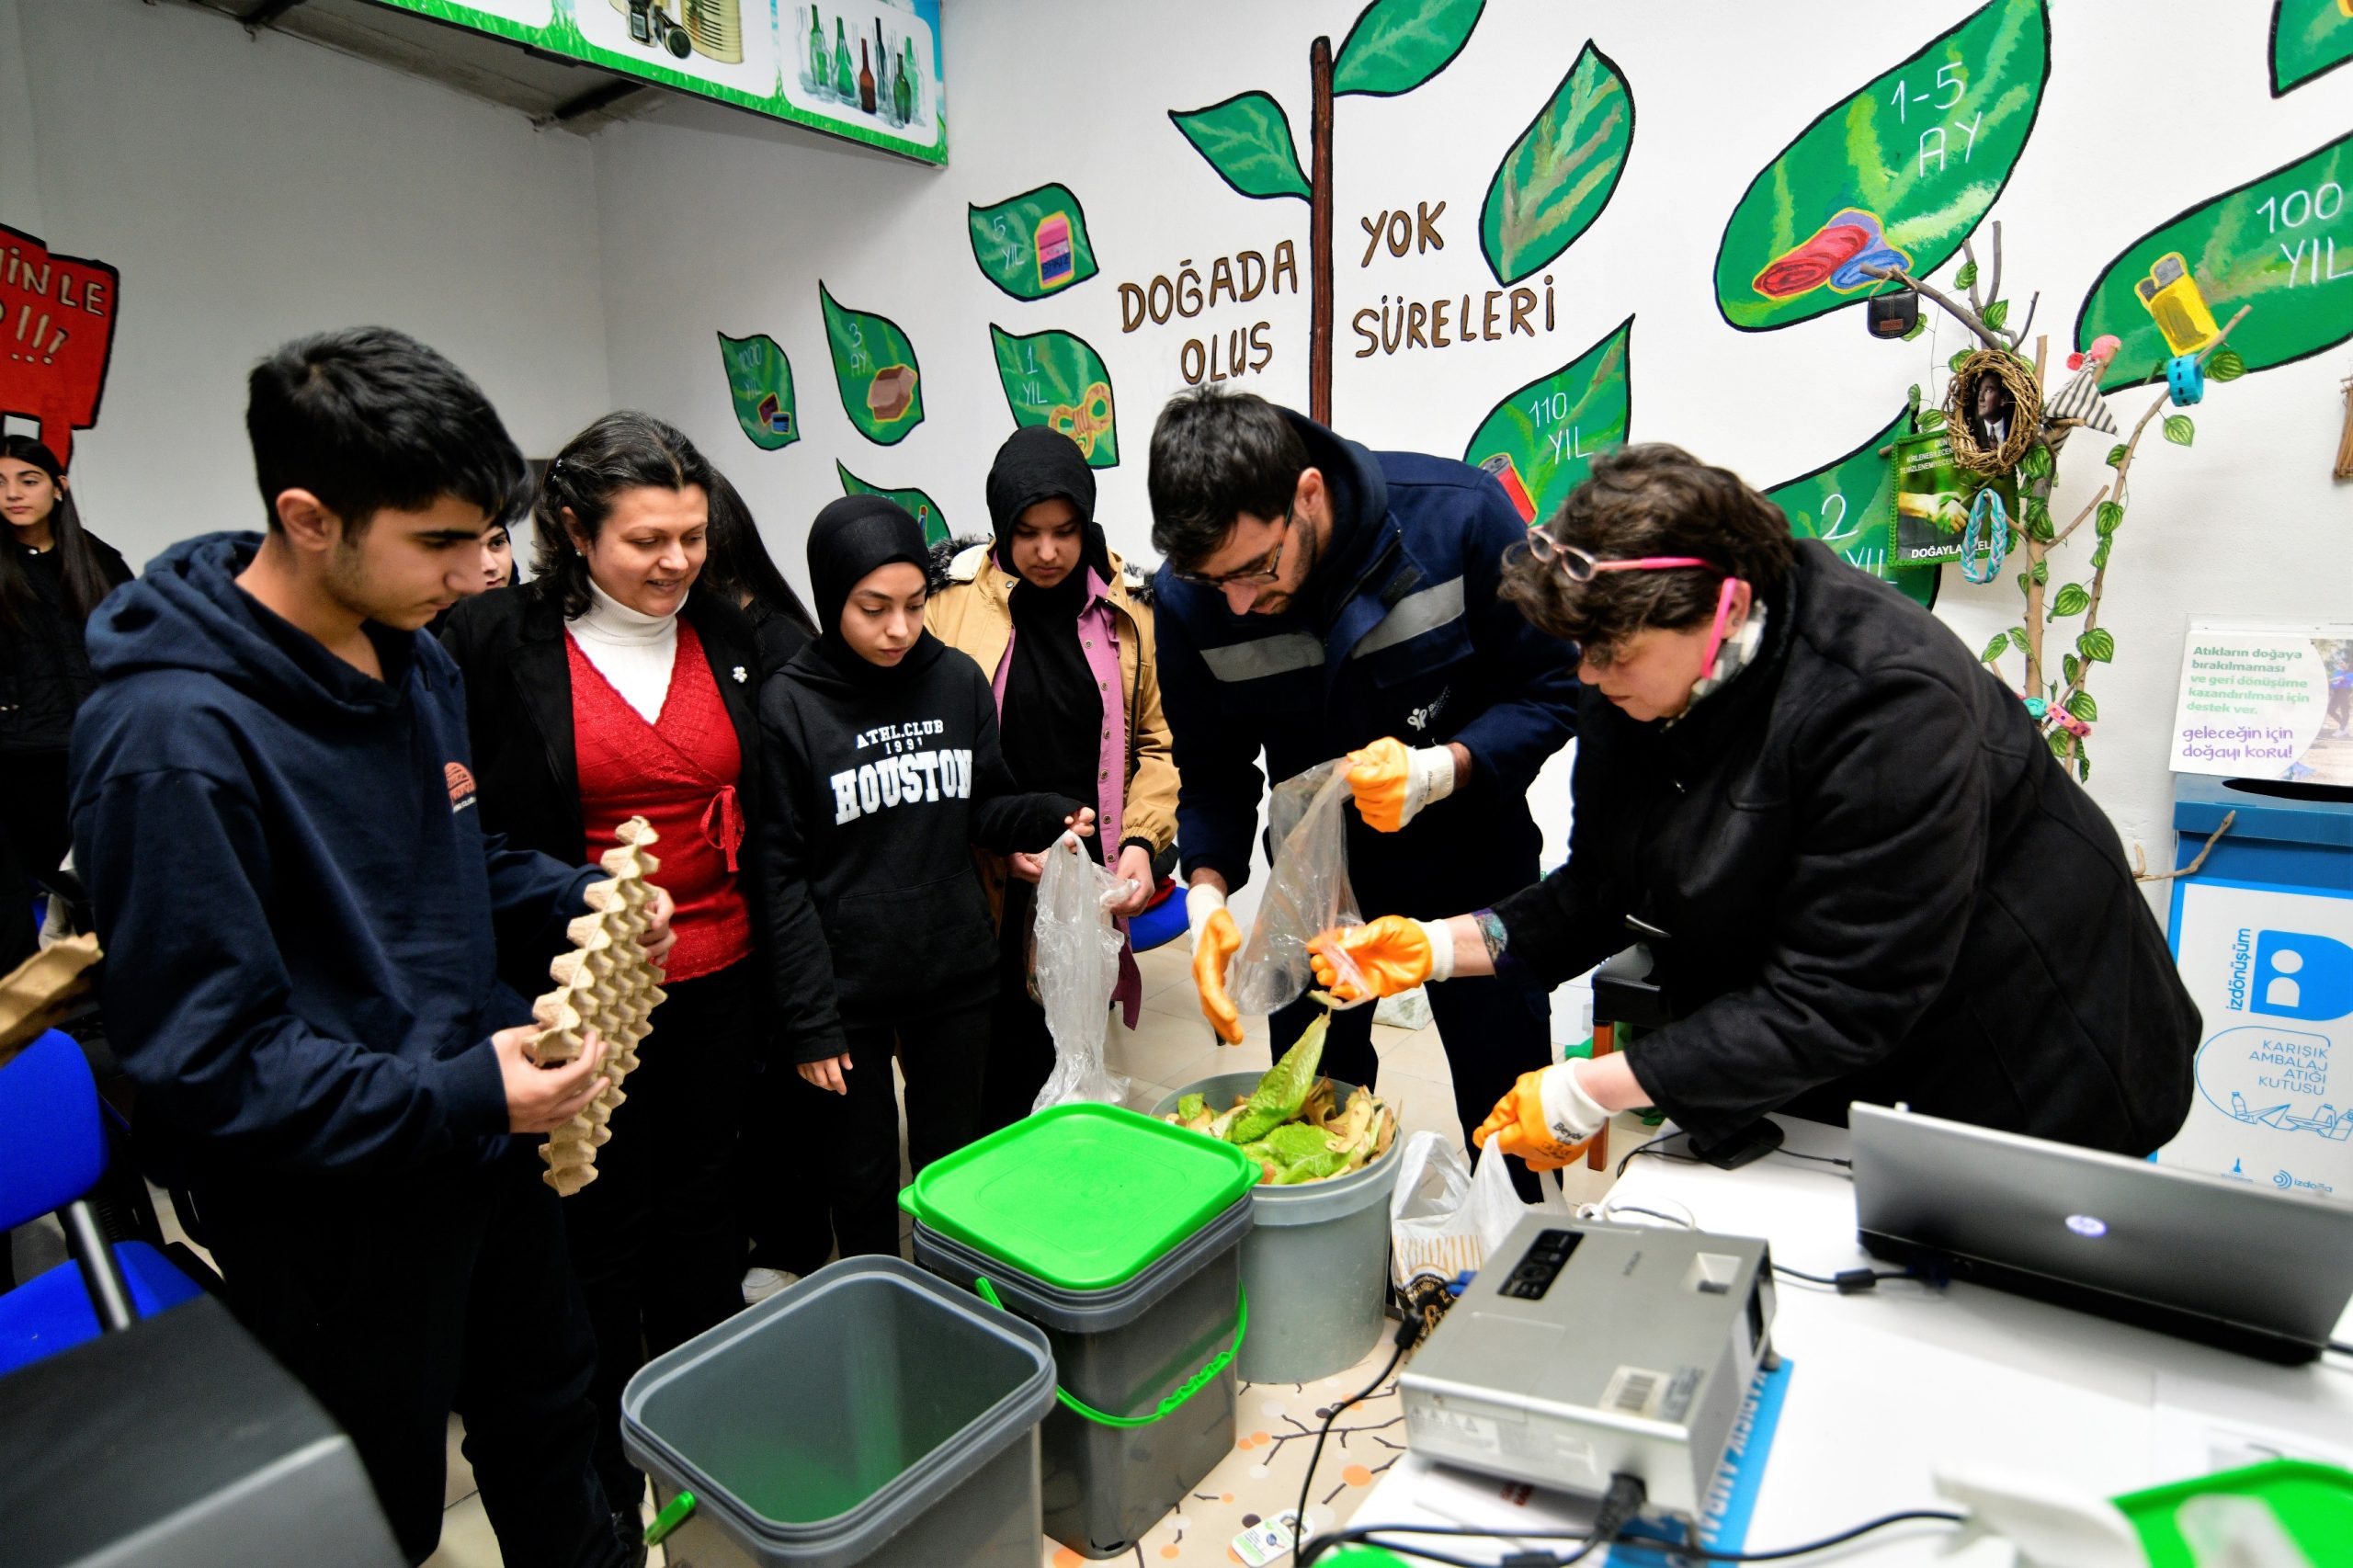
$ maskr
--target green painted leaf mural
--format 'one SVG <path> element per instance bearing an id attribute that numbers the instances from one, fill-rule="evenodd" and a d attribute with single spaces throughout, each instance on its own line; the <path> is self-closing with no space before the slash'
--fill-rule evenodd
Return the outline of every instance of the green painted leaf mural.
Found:
<path id="1" fill-rule="evenodd" d="M 2104 391 L 2160 378 L 2172 352 L 2137 290 L 2165 256 L 2179 256 L 2219 324 L 2245 304 L 2252 312 L 2231 332 L 2224 352 L 2236 354 L 2242 372 L 2259 371 L 2321 353 L 2353 336 L 2353 214 L 2347 214 L 2347 192 L 2353 185 L 2353 132 L 2192 208 L 2134 241 L 2104 269 L 2087 293 L 2075 330 L 2080 347 L 2107 333 L 2123 340 L 2102 382 Z"/>
<path id="2" fill-rule="evenodd" d="M 1034 300 L 1063 291 L 1095 276 L 1098 272 L 1082 207 L 1074 194 L 1060 184 L 1049 184 L 989 206 L 973 205 L 968 208 L 969 232 L 974 258 L 983 273 L 1001 290 L 1017 299 Z"/>
<path id="3" fill-rule="evenodd" d="M 717 335 L 735 414 L 746 437 L 761 449 L 774 450 L 786 447 L 800 439 L 793 379 L 788 356 L 773 339 L 763 334 L 735 339 L 722 333 Z"/>
<path id="4" fill-rule="evenodd" d="M 990 331 L 1002 384 L 1017 426 L 1049 426 L 1074 438 L 1093 468 L 1111 468 L 1118 463 L 1115 409 L 1108 368 L 1089 344 L 1074 335 L 1054 329 L 1019 337 L 992 324 Z"/>
<path id="5" fill-rule="evenodd" d="M 2339 0 L 2275 0 L 2269 42 L 2271 92 L 2276 97 L 2353 58 L 2353 13 Z"/>
<path id="6" fill-rule="evenodd" d="M 1730 216 L 1715 263 L 1718 306 L 1729 324 L 1746 332 L 1775 329 L 1841 308 L 1881 286 L 1863 267 L 1900 265 L 1925 278 L 1953 256 L 2002 191 L 2032 131 L 2049 71 L 2048 23 L 2043 0 L 1992 0 L 1957 26 L 1821 114 L 1756 176 Z"/>
<path id="7" fill-rule="evenodd" d="M 1443 70 L 1464 47 L 1483 11 L 1484 0 L 1371 0 L 1353 23 L 1336 57 L 1332 83 L 1333 94 L 1388 97 L 1410 91 Z"/>
<path id="8" fill-rule="evenodd" d="M 1301 169 L 1288 120 L 1280 106 L 1267 93 L 1253 91 L 1197 110 L 1169 112 L 1169 118 L 1222 179 L 1243 195 L 1257 199 L 1290 197 L 1309 199 L 1311 187 Z"/>
<path id="9" fill-rule="evenodd" d="M 821 280 L 820 290 L 830 354 L 845 413 L 867 437 L 884 445 L 896 444 L 925 419 L 919 363 L 905 334 L 892 319 L 839 306 Z"/>
<path id="10" fill-rule="evenodd" d="M 1907 430 L 1908 410 L 1901 410 L 1890 424 L 1854 450 L 1823 467 L 1768 490 L 1765 494 L 1785 513 L 1794 538 L 1819 539 L 1857 567 L 1889 581 L 1919 605 L 1934 605 L 1940 577 L 1936 564 L 1891 567 L 1887 560 L 1888 513 L 1893 505 L 1891 462 L 1880 450 Z"/>
<path id="11" fill-rule="evenodd" d="M 1631 315 L 1620 326 L 1561 369 L 1520 387 L 1495 407 L 1478 427 L 1465 449 L 1464 461 L 1482 467 L 1504 459 L 1517 472 L 1533 502 L 1539 522 L 1550 517 L 1588 471 L 1593 454 L 1625 441 L 1631 415 L 1630 363 Z"/>
<path id="12" fill-rule="evenodd" d="M 846 495 L 869 494 L 882 496 L 894 502 L 910 513 L 922 525 L 926 543 L 936 545 L 949 540 L 951 536 L 941 509 L 926 492 L 917 488 L 893 489 L 875 485 L 858 478 L 837 460 L 836 472 Z"/>
<path id="13" fill-rule="evenodd" d="M 1500 283 L 1514 284 L 1552 262 L 1595 221 L 1615 193 L 1634 131 L 1634 103 L 1617 65 L 1588 41 L 1548 102 L 1520 135 L 1493 177 L 1482 212 L 1480 238 L 1488 264 Z"/>

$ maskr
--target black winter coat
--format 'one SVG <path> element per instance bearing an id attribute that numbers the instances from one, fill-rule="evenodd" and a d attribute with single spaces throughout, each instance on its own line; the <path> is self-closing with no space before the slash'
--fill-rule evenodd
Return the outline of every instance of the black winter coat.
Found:
<path id="1" fill-rule="evenodd" d="M 537 849 L 568 864 L 582 863 L 585 848 L 569 662 L 560 606 L 546 578 L 474 596 L 453 608 L 439 636 L 464 675 L 468 726 L 483 831 L 503 834 L 511 847 Z M 761 755 L 756 707 L 758 689 L 767 674 L 751 623 L 742 611 L 715 595 L 690 592 L 680 617 L 697 631 L 736 733 L 742 759 L 737 796 L 746 817 L 747 841 L 757 830 Z M 754 932 L 761 931 L 758 877 L 740 876 L 739 890 L 752 907 Z M 527 997 L 547 988 L 544 974 L 507 976 Z M 739 665 L 748 674 L 743 682 L 729 677 Z"/>
<path id="2" fill-rule="evenodd" d="M 16 550 L 34 603 L 20 608 L 14 627 L 0 615 L 0 754 L 66 750 L 75 713 L 95 688 L 96 681 L 85 646 L 84 625 L 74 611 L 55 551 L 38 553 L 1 540 L 6 548 Z M 109 590 L 131 579 L 132 574 L 119 551 L 85 533 Z"/>
<path id="3" fill-rule="evenodd" d="M 1672 726 L 1631 721 L 1591 687 L 1582 694 L 1570 862 L 1498 906 L 1514 956 L 1557 983 L 1635 941 L 1634 919 L 1668 935 L 1651 940 L 1675 1022 L 1633 1044 L 1629 1065 L 1653 1102 L 1703 1142 L 1726 1137 L 1775 1108 L 1843 1124 L 1849 1102 L 1895 1103 L 1944 1118 L 2136 1155 L 2165 1142 L 2188 1114 L 2200 1020 L 2107 818 L 2057 762 L 2017 698 L 1927 613 L 1810 540 L 1769 611 L 1763 647 L 1751 666 Z"/>

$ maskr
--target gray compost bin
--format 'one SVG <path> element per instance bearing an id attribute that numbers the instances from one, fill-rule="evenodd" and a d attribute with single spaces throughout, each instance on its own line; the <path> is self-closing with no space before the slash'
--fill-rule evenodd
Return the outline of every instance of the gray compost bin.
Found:
<path id="1" fill-rule="evenodd" d="M 620 1415 L 625 1452 L 652 1478 L 661 1506 L 690 1492 L 692 1509 L 666 1538 L 670 1562 L 702 1568 L 784 1565 L 799 1568 L 897 1568 L 951 1563 L 976 1568 L 1037 1568 L 1040 1544 L 1040 1422 L 1055 1403 L 1052 1356 L 1043 1333 L 895 1257 L 858 1257 L 835 1264 L 649 1363 L 627 1385 Z"/>
<path id="2" fill-rule="evenodd" d="M 1347 1176 L 1291 1187 L 1259 1185 L 1249 1191 L 1255 1223 L 1241 1244 L 1241 1277 L 1250 1302 L 1250 1331 L 1238 1358 L 1240 1376 L 1249 1382 L 1299 1383 L 1331 1375 L 1362 1361 L 1382 1337 L 1388 1272 L 1390 1200 L 1400 1166 L 1401 1132 L 1380 1157 Z M 1204 1079 L 1164 1099 L 1154 1109 L 1156 1116 L 1173 1115 L 1182 1096 L 1199 1093 L 1212 1108 L 1222 1108 L 1255 1090 L 1262 1074 L 1242 1071 Z M 1336 1104 L 1346 1105 L 1357 1086 L 1333 1080 Z"/>
<path id="3" fill-rule="evenodd" d="M 1145 1531 L 1184 1503 L 1190 1491 L 1234 1449 L 1239 1398 L 1233 1352 L 1243 1297 L 1237 1252 L 1253 1221 L 1251 1205 L 1237 1199 L 1225 1213 L 1126 1285 L 1109 1291 L 1074 1291 L 1053 1287 L 918 1223 L 913 1234 L 915 1260 L 945 1278 L 976 1286 L 981 1279 L 1011 1312 L 1043 1328 L 1052 1349 L 1062 1390 L 1094 1414 L 1066 1403 L 1048 1415 L 1042 1432 L 1044 1532 L 1092 1560 L 1127 1555 Z M 1256 1334 L 1255 1301 L 1249 1305 L 1251 1333 Z"/>

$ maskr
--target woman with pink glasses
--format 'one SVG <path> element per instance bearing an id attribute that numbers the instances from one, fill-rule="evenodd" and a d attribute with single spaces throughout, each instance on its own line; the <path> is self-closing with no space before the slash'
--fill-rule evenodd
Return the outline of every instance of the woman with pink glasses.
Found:
<path id="1" fill-rule="evenodd" d="M 1844 1123 L 1850 1102 L 1906 1102 L 1922 1113 L 2129 1153 L 2145 1154 L 2171 1137 L 2187 1113 L 2200 1021 L 2109 821 L 2052 754 L 2018 699 L 1934 617 L 1814 541 L 1793 541 L 1781 511 L 1734 475 L 1671 446 L 1647 444 L 1600 458 L 1558 515 L 1506 562 L 1501 590 L 1534 625 L 1579 645 L 1582 683 L 1570 860 L 1548 878 L 1489 908 L 1432 923 L 1389 915 L 1314 941 L 1318 979 L 1346 1003 L 1517 967 L 1554 986 L 1640 940 L 1651 946 L 1672 1021 L 1618 1055 L 1566 1062 L 1520 1078 L 1476 1135 L 1544 1170 L 1567 1164 L 1614 1111 L 1656 1106 L 1702 1150 L 1731 1142 L 1770 1110 Z"/>

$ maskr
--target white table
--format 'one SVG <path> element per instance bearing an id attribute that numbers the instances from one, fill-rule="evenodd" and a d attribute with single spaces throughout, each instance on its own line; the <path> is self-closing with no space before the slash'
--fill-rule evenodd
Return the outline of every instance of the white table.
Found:
<path id="1" fill-rule="evenodd" d="M 1897 1280 L 1847 1298 L 1779 1276 L 1775 1345 L 1795 1365 L 1745 1546 L 1760 1551 L 1815 1539 L 1900 1507 L 1945 1507 L 1930 1479 L 1937 1466 L 1965 1464 L 2027 1472 L 2105 1496 L 2207 1471 L 2241 1445 L 2353 1463 L 2353 1360 L 2336 1353 L 2302 1367 L 2281 1367 L 1963 1282 L 1938 1290 Z M 1608 1197 L 1611 1207 L 1654 1207 L 1708 1231 L 1768 1238 L 1779 1265 L 1823 1277 L 1873 1262 L 1858 1244 L 1852 1183 L 1844 1168 L 1773 1154 L 1735 1172 L 1637 1156 Z M 1394 1468 L 1354 1512 L 1353 1524 L 1449 1522 L 1416 1503 L 1429 1467 L 1415 1458 Z M 1949 1526 L 1893 1531 L 1821 1561 L 1888 1564 L 1936 1562 L 1953 1539 Z M 1848 1152 L 1845 1131 L 1784 1119 L 1789 1151 L 1838 1158 Z M 1489 1542 L 1427 1540 L 1440 1551 L 1489 1562 L 1501 1555 Z"/>

